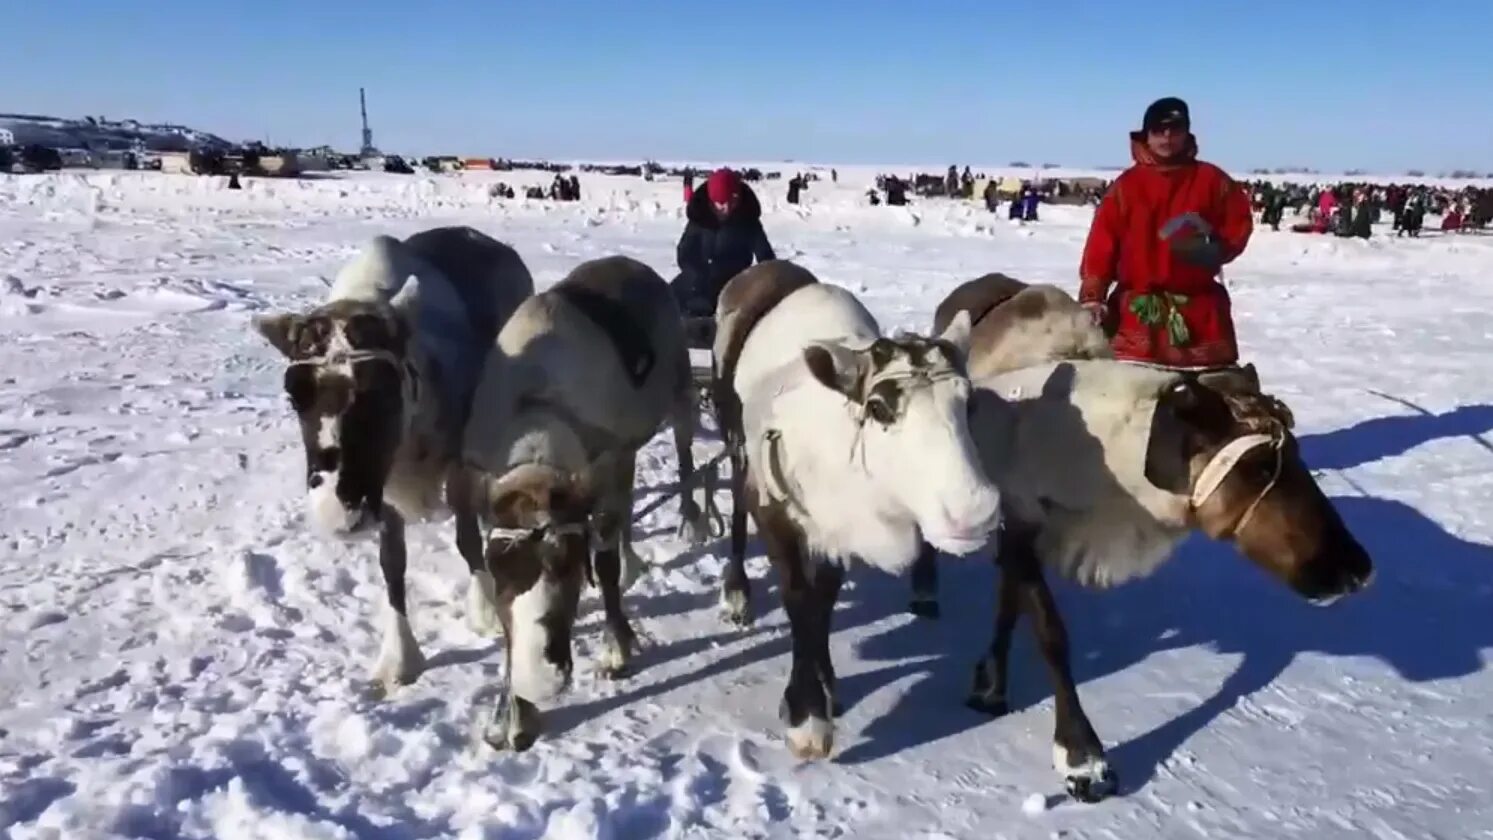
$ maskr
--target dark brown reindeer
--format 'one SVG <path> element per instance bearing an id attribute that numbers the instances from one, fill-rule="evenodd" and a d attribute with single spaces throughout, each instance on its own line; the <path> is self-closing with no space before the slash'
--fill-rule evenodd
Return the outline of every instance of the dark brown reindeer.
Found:
<path id="1" fill-rule="evenodd" d="M 388 600 L 383 641 L 373 677 L 385 691 L 417 679 L 425 662 L 408 622 L 405 597 L 406 523 L 443 515 L 446 472 L 458 454 L 469 402 L 488 347 L 510 313 L 533 292 L 532 278 L 512 248 L 465 226 L 424 230 L 404 240 L 379 235 L 336 276 L 325 302 L 307 312 L 256 316 L 253 328 L 287 358 L 283 386 L 301 427 L 305 456 L 308 517 L 323 531 L 343 539 L 378 534 L 380 564 Z M 467 557 L 473 578 L 468 593 L 468 617 L 478 632 L 496 632 L 491 582 L 478 557 Z"/>
<path id="2" fill-rule="evenodd" d="M 994 715 L 1006 714 L 1009 652 L 1015 624 L 1023 612 L 1030 617 L 1055 687 L 1054 761 L 1072 795 L 1087 802 L 1102 799 L 1117 787 L 1102 746 L 1079 701 L 1070 668 L 1067 633 L 1043 574 L 1046 565 L 1085 585 L 1102 588 L 1151 573 L 1170 558 L 1181 539 L 1194 530 L 1235 544 L 1242 554 L 1313 603 L 1325 604 L 1365 587 L 1372 578 L 1372 563 L 1301 460 L 1287 407 L 1259 391 L 1252 369 L 1183 374 L 1110 360 L 1101 335 L 1069 296 L 1052 287 L 1016 288 L 1008 278 L 993 282 L 981 278 L 951 294 L 939 317 L 953 317 L 948 310 L 976 313 L 968 361 L 976 390 L 970 423 L 986 472 L 1002 491 L 1003 522 L 995 557 L 1001 572 L 993 643 L 975 670 L 970 706 Z M 925 543 L 914 574 L 915 601 L 929 602 L 935 551 Z"/>

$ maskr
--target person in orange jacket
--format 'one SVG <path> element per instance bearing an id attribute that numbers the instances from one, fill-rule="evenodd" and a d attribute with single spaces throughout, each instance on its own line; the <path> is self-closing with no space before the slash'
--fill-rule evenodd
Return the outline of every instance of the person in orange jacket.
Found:
<path id="1" fill-rule="evenodd" d="M 1219 280 L 1220 268 L 1242 254 L 1254 229 L 1248 193 L 1217 166 L 1199 160 L 1188 107 L 1181 99 L 1170 97 L 1155 101 L 1145 112 L 1141 130 L 1130 133 L 1133 165 L 1118 177 L 1098 207 L 1082 256 L 1079 300 L 1109 332 L 1117 358 L 1183 369 L 1211 369 L 1235 366 L 1239 357 L 1228 292 Z"/>

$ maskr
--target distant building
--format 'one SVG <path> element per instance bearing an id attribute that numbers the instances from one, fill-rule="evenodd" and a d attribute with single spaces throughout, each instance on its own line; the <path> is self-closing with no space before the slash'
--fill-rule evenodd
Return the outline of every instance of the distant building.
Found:
<path id="1" fill-rule="evenodd" d="M 15 144 L 15 137 L 13 132 L 7 128 L 0 128 L 0 146 L 10 146 Z"/>

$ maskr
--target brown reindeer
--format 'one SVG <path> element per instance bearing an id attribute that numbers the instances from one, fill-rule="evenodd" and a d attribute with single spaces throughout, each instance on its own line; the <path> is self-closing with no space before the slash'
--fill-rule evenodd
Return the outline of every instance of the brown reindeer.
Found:
<path id="1" fill-rule="evenodd" d="M 1316 483 L 1298 451 L 1288 408 L 1258 391 L 1252 369 L 1185 373 L 1122 363 L 1109 358 L 1102 335 L 1072 299 L 1051 286 L 1012 290 L 1011 284 L 987 283 L 983 300 L 999 299 L 974 322 L 968 361 L 976 391 L 970 424 L 987 474 L 1002 491 L 1003 527 L 997 542 L 996 560 L 1001 572 L 993 643 L 975 670 L 970 706 L 994 715 L 1005 714 L 1008 658 L 1014 626 L 1022 613 L 1029 614 L 1055 686 L 1055 763 L 1075 798 L 1095 802 L 1117 786 L 1101 744 L 1079 702 L 1070 667 L 1067 635 L 1042 570 L 1047 565 L 1087 586 L 1104 587 L 1154 572 L 1191 530 L 1234 543 L 1244 555 L 1313 603 L 1325 604 L 1364 587 L 1372 577 L 1372 562 Z M 925 544 L 914 576 L 915 598 L 928 602 L 935 551 Z M 981 309 L 980 290 L 964 288 L 953 305 L 940 307 L 940 318 Z"/>

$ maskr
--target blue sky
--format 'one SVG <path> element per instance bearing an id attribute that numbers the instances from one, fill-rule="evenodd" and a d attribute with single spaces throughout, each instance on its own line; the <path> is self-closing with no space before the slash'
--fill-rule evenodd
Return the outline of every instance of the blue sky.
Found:
<path id="1" fill-rule="evenodd" d="M 722 3 L 601 0 L 539 2 L 264 0 L 251 4 L 43 0 L 9 4 L 4 14 L 6 74 L 0 110 L 182 122 L 235 139 L 259 138 L 290 145 L 358 146 L 357 87 L 367 86 L 376 141 L 387 151 L 606 159 L 668 158 L 1000 165 L 1015 159 L 1086 166 L 1128 163 L 1127 132 L 1153 98 L 1177 94 L 1190 102 L 1203 157 L 1234 168 L 1299 164 L 1326 169 L 1493 168 L 1493 68 L 1487 56 L 1493 15 L 1491 0 L 1364 0 L 1108 2 L 945 2 L 941 0 Z"/>

